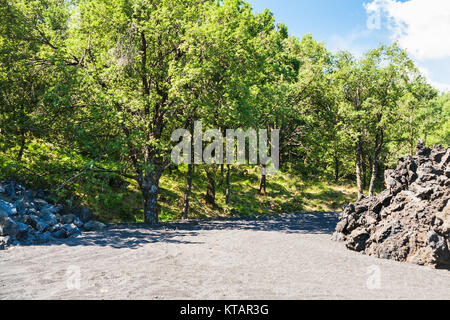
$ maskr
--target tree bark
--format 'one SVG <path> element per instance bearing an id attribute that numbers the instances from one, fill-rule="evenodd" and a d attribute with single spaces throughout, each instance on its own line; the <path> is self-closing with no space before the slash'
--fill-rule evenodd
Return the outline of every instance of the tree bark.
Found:
<path id="1" fill-rule="evenodd" d="M 25 135 L 23 132 L 21 135 L 20 146 L 20 148 L 17 157 L 17 162 L 20 162 L 22 159 L 25 147 L 26 141 Z"/>
<path id="2" fill-rule="evenodd" d="M 361 137 L 358 137 L 356 144 L 356 176 L 358 192 L 358 199 L 361 199 L 363 196 L 362 174 L 361 165 Z"/>
<path id="3" fill-rule="evenodd" d="M 361 130 L 362 129 L 358 128 L 358 135 L 356 143 L 355 153 L 356 163 L 356 176 L 358 192 L 358 199 L 360 199 L 364 196 L 363 192 L 362 177 L 361 167 L 362 163 L 361 164 L 362 150 L 362 137 Z M 358 111 L 360 110 L 360 89 L 358 86 L 356 89 L 356 95 L 354 105 L 355 103 L 355 110 Z M 359 126 L 359 122 L 360 120 L 358 116 L 357 121 Z"/>
<path id="4" fill-rule="evenodd" d="M 144 220 L 146 224 L 154 225 L 158 224 L 159 209 L 158 204 L 159 187 L 159 183 L 162 172 L 161 168 L 157 168 L 154 164 L 154 168 L 145 174 L 145 175 L 141 173 L 137 175 L 137 180 L 144 199 Z"/>
<path id="5" fill-rule="evenodd" d="M 214 207 L 216 206 L 215 199 L 216 188 L 215 173 L 211 171 L 214 170 L 211 168 L 207 168 L 206 170 L 205 168 L 207 179 L 207 189 L 205 198 L 206 202 Z"/>
<path id="6" fill-rule="evenodd" d="M 366 190 L 367 186 L 367 160 L 362 147 L 361 150 L 361 160 L 362 178 L 362 189 L 365 190 Z M 370 162 L 371 161 L 369 158 L 369 167 L 371 167 Z"/>
<path id="7" fill-rule="evenodd" d="M 231 166 L 227 164 L 226 182 L 226 204 L 229 204 L 230 200 L 231 193 L 230 184 L 230 180 Z"/>
<path id="8" fill-rule="evenodd" d="M 159 212 L 158 205 L 157 201 L 159 192 L 159 178 L 158 181 L 152 181 L 147 183 L 148 187 L 142 190 L 142 192 L 144 199 L 144 219 L 146 224 L 154 225 L 158 224 L 158 218 Z"/>
<path id="9" fill-rule="evenodd" d="M 369 196 L 374 196 L 374 184 L 375 186 L 376 179 L 378 172 L 378 155 L 376 155 L 372 166 L 371 179 L 369 189 Z"/>
<path id="10" fill-rule="evenodd" d="M 259 193 L 263 195 L 264 195 L 268 194 L 266 192 L 267 179 L 266 174 L 263 174 L 263 169 L 267 168 L 266 167 L 265 165 L 262 165 L 261 171 L 260 182 Z"/>
<path id="11" fill-rule="evenodd" d="M 224 164 L 221 164 L 220 176 L 220 180 L 219 185 L 221 186 L 223 185 L 224 177 Z"/>
<path id="12" fill-rule="evenodd" d="M 383 144 L 383 131 L 382 131 L 376 135 L 375 149 L 372 166 L 371 179 L 369 189 L 369 196 L 374 196 L 374 192 L 375 184 L 377 178 L 379 165 L 379 155 L 380 155 Z"/>
<path id="13" fill-rule="evenodd" d="M 145 223 L 150 225 L 154 225 L 158 224 L 159 220 L 158 221 L 159 212 L 158 208 L 157 199 L 159 191 L 159 190 L 158 186 L 154 191 L 147 193 L 144 194 L 144 211 Z"/>
<path id="14" fill-rule="evenodd" d="M 339 180 L 339 160 L 337 156 L 334 157 L 335 167 L 335 182 L 336 184 Z"/>
<path id="15" fill-rule="evenodd" d="M 337 183 L 339 179 L 339 160 L 337 146 L 336 141 L 334 141 L 334 170 L 335 182 Z"/>
<path id="16" fill-rule="evenodd" d="M 184 206 L 182 215 L 182 219 L 188 219 L 189 208 L 190 204 L 190 199 L 192 188 L 192 183 L 194 168 L 194 155 L 191 151 L 191 155 L 190 163 L 188 163 L 187 182 L 186 190 L 184 200 Z M 194 134 L 194 121 L 191 119 L 189 122 L 189 128 L 191 135 L 192 138 Z M 191 138 L 191 150 L 193 149 L 193 142 Z"/>
<path id="17" fill-rule="evenodd" d="M 414 154 L 414 146 L 413 129 L 413 117 L 411 113 L 410 118 L 410 124 L 409 122 L 410 129 L 409 135 L 410 133 L 409 145 L 410 143 L 410 155 L 413 156 Z"/>
<path id="18" fill-rule="evenodd" d="M 182 219 L 188 219 L 189 206 L 189 202 L 192 188 L 193 166 L 192 162 L 191 164 L 188 164 L 187 181 L 187 186 L 185 194 L 184 202 L 184 206 L 183 210 Z"/>

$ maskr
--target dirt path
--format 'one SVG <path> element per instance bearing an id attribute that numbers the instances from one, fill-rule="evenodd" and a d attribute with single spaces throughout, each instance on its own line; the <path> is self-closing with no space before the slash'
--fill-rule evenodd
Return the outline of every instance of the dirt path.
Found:
<path id="1" fill-rule="evenodd" d="M 370 257 L 346 250 L 342 244 L 330 241 L 330 235 L 336 223 L 336 214 L 295 214 L 254 218 L 166 224 L 156 229 L 134 226 L 116 226 L 99 233 L 85 233 L 82 237 L 59 243 L 53 243 L 42 246 L 18 247 L 0 252 L 0 299 L 260 299 L 450 299 L 450 271 L 433 269 Z"/>

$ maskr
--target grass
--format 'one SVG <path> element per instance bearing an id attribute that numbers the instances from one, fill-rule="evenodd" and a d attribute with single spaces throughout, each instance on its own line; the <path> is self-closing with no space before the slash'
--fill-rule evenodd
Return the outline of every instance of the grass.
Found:
<path id="1" fill-rule="evenodd" d="M 317 212 L 340 211 L 343 203 L 356 201 L 357 191 L 354 184 L 334 183 L 319 179 L 307 180 L 297 173 L 280 171 L 275 176 L 268 176 L 266 196 L 259 194 L 259 168 L 246 166 L 232 167 L 231 180 L 231 202 L 225 205 L 225 182 L 221 183 L 220 172 L 217 173 L 216 200 L 217 206 L 213 208 L 205 203 L 204 196 L 206 192 L 206 175 L 202 166 L 196 166 L 194 172 L 189 218 L 200 218 L 226 216 L 236 212 L 240 215 L 269 214 L 292 212 Z M 143 222 L 143 199 L 136 182 L 128 179 L 129 186 L 123 187 L 111 187 L 106 181 L 104 175 L 98 177 L 94 174 L 80 175 L 71 173 L 62 179 L 66 167 L 86 167 L 86 162 L 80 157 L 72 156 L 59 157 L 56 149 L 50 144 L 37 140 L 28 144 L 20 163 L 14 161 L 17 152 L 14 148 L 7 153 L 0 153 L 0 178 L 16 177 L 20 182 L 23 176 L 27 178 L 25 182 L 33 188 L 43 188 L 55 192 L 63 181 L 65 186 L 55 197 L 72 205 L 86 205 L 96 214 L 99 220 L 112 223 L 127 222 Z M 161 221 L 173 221 L 181 218 L 186 182 L 187 164 L 174 170 L 166 172 L 161 179 L 159 200 Z M 55 172 L 61 174 L 40 176 L 33 172 Z M 385 188 L 380 182 L 375 190 L 380 191 Z"/>
<path id="2" fill-rule="evenodd" d="M 194 172 L 189 218 L 223 217 L 228 216 L 233 212 L 237 212 L 242 216 L 258 214 L 271 214 L 291 212 L 319 212 L 340 211 L 343 203 L 356 201 L 357 191 L 355 187 L 347 184 L 333 184 L 328 182 L 313 180 L 304 181 L 299 175 L 285 172 L 280 172 L 273 176 L 268 176 L 267 195 L 259 195 L 259 172 L 258 168 L 241 167 L 232 169 L 231 178 L 231 196 L 229 205 L 225 204 L 225 182 L 221 183 L 220 171 L 217 175 L 216 200 L 217 207 L 213 208 L 205 203 L 204 196 L 206 189 L 206 178 L 203 168 L 197 167 Z M 166 173 L 161 179 L 159 200 L 161 221 L 173 221 L 181 218 L 186 182 L 186 167 L 181 166 L 178 170 Z M 106 212 L 98 212 L 99 218 L 105 221 L 114 222 L 143 222 L 143 200 L 136 184 L 132 183 L 128 186 L 126 194 L 122 199 L 120 204 L 111 208 Z"/>
<path id="3" fill-rule="evenodd" d="M 213 208 L 205 203 L 204 196 L 206 192 L 206 175 L 202 167 L 196 166 L 194 172 L 189 218 L 224 217 L 236 212 L 243 216 L 258 214 L 271 214 L 291 212 L 313 212 L 340 211 L 343 203 L 355 201 L 357 197 L 356 188 L 348 184 L 336 184 L 324 181 L 302 179 L 301 175 L 290 172 L 280 172 L 273 176 L 268 176 L 267 185 L 267 192 L 265 196 L 259 194 L 259 168 L 246 166 L 232 167 L 231 178 L 231 196 L 229 205 L 225 204 L 225 181 L 221 184 L 220 169 L 217 173 L 216 200 L 217 206 Z M 114 223 L 125 222 L 143 222 L 143 201 L 142 196 L 135 181 L 128 179 L 129 185 L 125 188 L 116 188 L 106 185 L 102 179 L 94 176 L 82 177 L 72 180 L 64 198 L 71 194 L 76 195 L 76 201 L 70 204 L 82 204 L 90 207 L 101 221 Z M 187 165 L 171 171 L 167 171 L 161 179 L 159 200 L 161 221 L 173 221 L 181 218 L 186 182 Z M 0 176 L 7 177 L 13 176 L 13 169 L 17 169 L 12 162 L 1 158 L 0 165 Z M 62 172 L 65 162 L 61 163 L 59 167 L 51 160 L 39 162 L 43 168 L 39 167 L 37 171 L 42 170 L 60 168 Z M 28 162 L 34 159 L 34 153 L 27 149 L 24 155 L 23 163 Z M 33 187 L 41 187 L 37 177 L 35 181 L 28 179 Z M 46 184 L 53 186 L 61 182 L 49 179 Z M 29 148 L 38 146 L 42 149 L 48 147 L 41 144 L 30 144 Z M 29 177 L 35 177 L 22 169 L 22 175 Z M 52 154 L 50 146 L 46 154 Z"/>

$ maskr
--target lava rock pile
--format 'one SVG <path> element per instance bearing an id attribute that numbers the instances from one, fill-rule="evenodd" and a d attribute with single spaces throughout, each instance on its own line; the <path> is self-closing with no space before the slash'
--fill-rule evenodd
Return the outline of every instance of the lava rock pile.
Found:
<path id="1" fill-rule="evenodd" d="M 28 190 L 22 185 L 12 180 L 0 181 L 0 250 L 12 245 L 29 245 L 46 243 L 53 240 L 79 236 L 82 231 L 88 231 L 101 230 L 107 226 L 102 223 L 94 220 L 94 216 L 87 207 L 73 208 L 52 204 L 47 194 L 42 191 Z"/>
<path id="2" fill-rule="evenodd" d="M 426 147 L 423 142 L 419 142 L 416 155 L 401 158 L 396 169 L 385 171 L 385 177 L 386 189 L 377 196 L 364 198 L 346 207 L 341 215 L 332 239 L 338 241 L 344 241 L 349 249 L 378 257 L 448 269 L 450 265 L 450 168 L 450 149 L 438 145 L 431 148 Z"/>

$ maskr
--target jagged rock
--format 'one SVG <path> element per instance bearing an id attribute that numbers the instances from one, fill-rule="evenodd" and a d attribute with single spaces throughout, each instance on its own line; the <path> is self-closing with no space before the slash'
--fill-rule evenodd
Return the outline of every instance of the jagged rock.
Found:
<path id="1" fill-rule="evenodd" d="M 7 216 L 9 216 L 17 214 L 17 210 L 13 203 L 10 203 L 6 201 L 2 200 L 0 200 L 0 215 Z"/>
<path id="2" fill-rule="evenodd" d="M 359 229 L 353 231 L 350 236 L 350 240 L 346 244 L 347 248 L 357 251 L 361 251 L 365 249 L 366 241 L 368 240 L 370 235 L 366 229 Z"/>
<path id="3" fill-rule="evenodd" d="M 48 228 L 48 231 L 53 232 L 59 231 L 62 228 L 63 224 L 59 223 L 58 224 L 51 226 L 51 224 Z"/>
<path id="4" fill-rule="evenodd" d="M 79 218 L 76 215 L 72 214 L 68 214 L 63 216 L 62 217 L 62 221 L 60 221 L 64 224 L 69 224 L 73 223 L 76 218 Z"/>
<path id="5" fill-rule="evenodd" d="M 94 220 L 94 216 L 88 207 L 83 207 L 76 209 L 66 206 L 59 205 L 54 203 L 54 197 L 42 190 L 28 190 L 22 185 L 13 180 L 0 181 L 0 250 L 6 249 L 10 245 L 27 245 L 45 243 L 58 239 L 81 236 L 80 228 L 90 231 L 102 230 L 107 226 Z"/>
<path id="6" fill-rule="evenodd" d="M 38 229 L 38 225 L 40 221 L 38 216 L 31 214 L 27 215 L 24 215 L 22 219 L 23 222 L 29 225 L 35 229 Z"/>
<path id="7" fill-rule="evenodd" d="M 73 214 L 69 214 L 62 216 L 61 222 L 64 224 L 72 224 L 72 223 L 78 227 L 82 227 L 84 224 L 84 222 L 77 216 Z"/>
<path id="8" fill-rule="evenodd" d="M 28 209 L 25 202 L 25 198 L 20 198 L 22 199 L 18 200 L 14 203 L 14 207 L 16 208 L 16 213 L 20 215 L 23 215 L 27 213 Z"/>
<path id="9" fill-rule="evenodd" d="M 92 213 L 90 209 L 86 207 L 81 207 L 79 210 L 75 211 L 75 215 L 77 215 L 80 219 L 82 221 L 85 223 L 90 221 L 94 219 L 95 217 Z"/>
<path id="10" fill-rule="evenodd" d="M 43 243 L 47 243 L 55 239 L 51 236 L 51 233 L 47 231 L 48 232 L 41 233 L 37 233 L 36 236 L 36 242 L 41 244 Z"/>
<path id="11" fill-rule="evenodd" d="M 37 205 L 39 209 L 44 208 L 46 206 L 48 206 L 48 202 L 42 199 L 38 198 L 37 197 L 34 201 L 36 205 Z"/>
<path id="12" fill-rule="evenodd" d="M 44 206 L 40 209 L 40 211 L 42 214 L 46 214 L 49 213 L 54 215 L 59 213 L 61 211 L 62 207 L 60 206 L 54 206 L 49 204 Z"/>
<path id="13" fill-rule="evenodd" d="M 5 218 L 0 218 L 0 235 L 3 236 L 11 236 L 15 237 L 19 231 L 19 227 L 15 221 L 9 217 L 3 217 Z"/>
<path id="14" fill-rule="evenodd" d="M 92 220 L 84 224 L 83 228 L 87 231 L 97 231 L 102 230 L 107 227 L 106 226 L 106 225 L 98 221 Z"/>
<path id="15" fill-rule="evenodd" d="M 63 216 L 61 216 L 58 212 L 56 215 L 55 213 L 56 220 L 57 218 L 58 223 L 62 223 L 63 221 Z"/>
<path id="16" fill-rule="evenodd" d="M 345 237 L 343 236 L 341 232 L 334 232 L 332 236 L 332 240 L 334 241 L 341 242 L 345 241 Z"/>
<path id="17" fill-rule="evenodd" d="M 12 243 L 14 238 L 10 236 L 0 236 L 0 250 L 2 250 L 4 249 Z"/>
<path id="18" fill-rule="evenodd" d="M 81 232 L 75 224 L 66 224 L 62 226 L 62 230 L 63 228 L 66 232 L 68 236 L 73 236 L 75 237 L 81 235 Z"/>
<path id="19" fill-rule="evenodd" d="M 58 224 L 58 220 L 57 220 L 55 215 L 51 213 L 43 213 L 45 214 L 40 214 L 40 220 L 45 223 L 51 226 Z"/>
<path id="20" fill-rule="evenodd" d="M 5 189 L 5 194 L 11 198 L 14 198 L 16 196 L 15 185 L 16 184 L 15 181 L 8 181 L 7 180 Z"/>
<path id="21" fill-rule="evenodd" d="M 42 233 L 49 229 L 49 225 L 42 221 L 38 221 L 37 225 L 36 226 L 36 230 Z"/>
<path id="22" fill-rule="evenodd" d="M 73 224 L 79 228 L 83 227 L 84 225 L 83 221 L 82 221 L 77 217 L 73 220 Z"/>
<path id="23" fill-rule="evenodd" d="M 420 141 L 416 156 L 409 156 L 401 158 L 395 170 L 385 170 L 385 176 L 386 190 L 374 197 L 364 198 L 346 207 L 341 215 L 332 239 L 336 241 L 344 241 L 349 249 L 383 258 L 439 267 L 450 268 L 450 148 L 445 148 L 439 145 L 429 149 Z"/>
<path id="24" fill-rule="evenodd" d="M 56 231 L 54 231 L 51 233 L 51 237 L 58 239 L 68 238 L 68 234 L 66 230 L 61 228 L 62 229 L 60 229 Z"/>
<path id="25" fill-rule="evenodd" d="M 27 243 L 28 245 L 30 242 L 28 239 L 30 235 L 31 234 L 29 234 L 31 230 L 29 226 L 25 224 L 20 222 L 16 222 L 16 223 L 18 227 L 18 231 L 16 235 L 15 236 L 17 239 Z"/>

